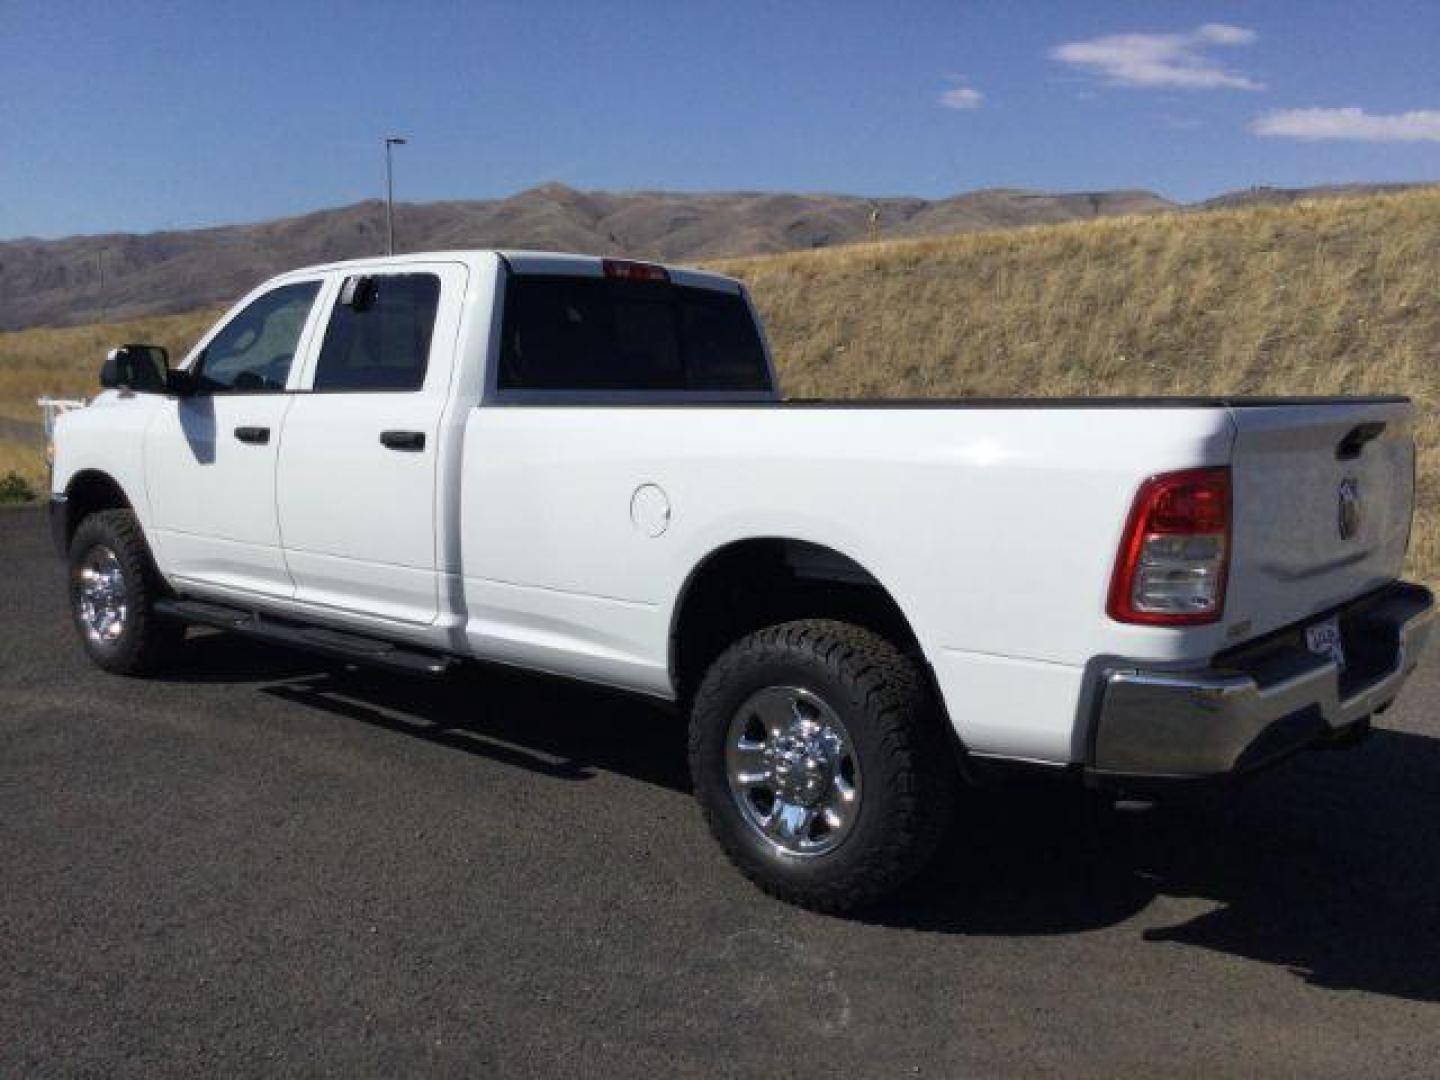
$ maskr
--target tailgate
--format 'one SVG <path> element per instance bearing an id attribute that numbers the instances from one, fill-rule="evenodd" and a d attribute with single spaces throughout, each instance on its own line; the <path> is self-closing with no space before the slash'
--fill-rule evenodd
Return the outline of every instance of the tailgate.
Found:
<path id="1" fill-rule="evenodd" d="M 1414 487 L 1413 405 L 1402 399 L 1338 399 L 1332 402 L 1248 406 L 1238 401 L 1231 406 L 1237 433 L 1232 457 L 1233 543 L 1225 621 L 1231 628 L 1248 620 L 1249 626 L 1235 636 L 1253 637 L 1314 615 L 1396 579 L 1402 571 L 1410 527 Z"/>

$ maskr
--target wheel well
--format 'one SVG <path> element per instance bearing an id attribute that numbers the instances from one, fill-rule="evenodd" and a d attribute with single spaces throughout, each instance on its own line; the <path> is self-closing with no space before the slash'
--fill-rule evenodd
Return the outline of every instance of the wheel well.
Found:
<path id="1" fill-rule="evenodd" d="M 92 514 L 103 510 L 132 508 L 122 489 L 116 481 L 105 473 L 93 470 L 79 472 L 66 487 L 66 538 L 67 545 L 82 521 Z"/>
<path id="2" fill-rule="evenodd" d="M 713 660 L 733 642 L 762 627 L 799 618 L 833 618 L 871 629 L 925 665 L 918 640 L 898 605 L 877 579 L 851 558 L 821 545 L 790 539 L 770 538 L 740 541 L 714 552 L 693 572 L 680 599 L 672 623 L 670 655 L 672 680 L 682 701 L 689 698 Z"/>

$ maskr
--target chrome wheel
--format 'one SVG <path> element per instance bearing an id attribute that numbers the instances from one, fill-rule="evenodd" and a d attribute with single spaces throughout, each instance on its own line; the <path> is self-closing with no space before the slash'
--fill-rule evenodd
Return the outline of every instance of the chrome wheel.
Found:
<path id="1" fill-rule="evenodd" d="M 728 726 L 725 748 L 726 773 L 730 791 L 746 822 L 769 843 L 791 855 L 821 855 L 837 849 L 853 829 L 860 807 L 861 789 L 858 761 L 848 732 L 836 712 L 815 693 L 799 687 L 769 687 L 754 694 L 736 711 Z"/>
<path id="2" fill-rule="evenodd" d="M 128 589 L 123 569 L 114 551 L 104 546 L 96 546 L 86 554 L 76 574 L 75 593 L 78 618 L 88 638 L 96 644 L 107 645 L 114 643 L 124 632 L 128 610 Z"/>

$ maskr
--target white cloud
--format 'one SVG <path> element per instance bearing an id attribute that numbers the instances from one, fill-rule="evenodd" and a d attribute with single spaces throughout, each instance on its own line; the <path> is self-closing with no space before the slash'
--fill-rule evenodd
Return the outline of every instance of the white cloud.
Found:
<path id="1" fill-rule="evenodd" d="M 1249 46 L 1257 39 L 1255 32 L 1242 27 L 1211 23 L 1186 33 L 1157 34 L 1137 33 L 1112 35 L 1060 44 L 1050 50 L 1050 57 L 1080 70 L 1104 77 L 1111 85 L 1141 87 L 1166 87 L 1182 89 L 1228 89 L 1263 90 L 1264 85 L 1248 76 L 1225 67 L 1208 54 L 1214 48 Z"/>
<path id="2" fill-rule="evenodd" d="M 1212 24 L 1203 24 L 1195 33 L 1195 36 L 1208 43 L 1225 46 L 1237 46 L 1253 44 L 1257 39 L 1258 35 L 1250 29 L 1224 24 Z"/>
<path id="3" fill-rule="evenodd" d="M 1287 138 L 1307 141 L 1340 140 L 1375 142 L 1407 142 L 1440 141 L 1440 110 L 1423 110 L 1387 115 L 1369 113 L 1358 107 L 1310 108 L 1275 110 L 1260 115 L 1251 123 L 1251 130 L 1261 136 Z"/>
<path id="4" fill-rule="evenodd" d="M 948 108 L 960 110 L 969 110 L 978 108 L 983 104 L 984 96 L 980 91 L 968 86 L 960 86 L 948 90 L 941 94 L 938 100 L 940 104 Z"/>

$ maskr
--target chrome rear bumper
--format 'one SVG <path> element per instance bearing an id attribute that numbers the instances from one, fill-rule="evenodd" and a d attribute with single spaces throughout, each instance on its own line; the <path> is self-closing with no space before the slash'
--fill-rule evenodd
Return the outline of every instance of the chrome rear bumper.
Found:
<path id="1" fill-rule="evenodd" d="M 1348 662 L 1343 672 L 1332 659 L 1314 654 L 1303 646 L 1303 625 L 1217 657 L 1213 665 L 1200 670 L 1152 671 L 1118 665 L 1104 671 L 1087 770 L 1096 777 L 1199 778 L 1231 775 L 1256 768 L 1319 741 L 1351 731 L 1391 703 L 1414 668 L 1430 634 L 1435 600 L 1426 587 L 1399 582 L 1330 614 L 1338 615 Z"/>

